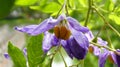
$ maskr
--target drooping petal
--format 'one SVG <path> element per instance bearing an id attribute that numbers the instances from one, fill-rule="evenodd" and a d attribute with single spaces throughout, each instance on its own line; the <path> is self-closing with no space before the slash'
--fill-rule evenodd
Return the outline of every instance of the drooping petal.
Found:
<path id="1" fill-rule="evenodd" d="M 31 35 L 37 35 L 42 33 L 51 29 L 56 25 L 62 20 L 65 18 L 63 15 L 61 15 L 56 19 L 54 19 L 51 17 L 45 20 L 38 25 L 33 25 L 22 27 L 15 27 L 16 30 L 27 33 Z"/>
<path id="2" fill-rule="evenodd" d="M 29 26 L 21 27 L 17 27 L 16 25 L 15 30 L 17 30 L 21 32 L 29 33 L 30 32 L 38 26 L 39 25 L 27 25 Z"/>
<path id="3" fill-rule="evenodd" d="M 86 36 L 85 35 L 85 34 L 81 33 L 83 32 L 78 31 L 71 27 L 72 26 L 68 24 L 69 26 L 70 31 L 71 30 L 72 35 L 75 39 L 78 44 L 83 48 L 87 50 L 88 50 L 89 44 L 89 42 Z"/>
<path id="4" fill-rule="evenodd" d="M 72 27 L 77 30 L 85 33 L 89 31 L 90 30 L 86 27 L 80 26 L 79 22 L 75 19 L 71 17 L 67 17 L 67 20 Z"/>
<path id="5" fill-rule="evenodd" d="M 99 55 L 99 67 L 104 67 L 106 60 L 109 54 L 110 53 L 105 51 L 103 52 Z"/>
<path id="6" fill-rule="evenodd" d="M 80 44 L 78 44 L 78 42 L 73 38 L 75 37 L 69 37 L 71 38 L 67 41 L 70 49 L 72 53 L 72 55 L 76 58 L 80 60 L 80 59 L 84 59 L 86 55 L 87 51 L 86 49 L 80 46 Z"/>
<path id="7" fill-rule="evenodd" d="M 71 58 L 73 59 L 72 50 L 71 52 L 70 46 L 67 41 L 63 40 L 61 40 L 61 43 L 63 47 L 67 53 L 70 57 Z"/>
<path id="8" fill-rule="evenodd" d="M 55 36 L 54 35 L 48 32 L 45 32 L 44 35 L 42 48 L 45 53 L 49 51 L 52 46 L 54 46 L 58 45 L 58 43 L 59 41 L 55 39 L 54 40 Z"/>
<path id="9" fill-rule="evenodd" d="M 110 54 L 114 63 L 117 64 L 116 56 L 114 52 L 110 52 Z"/>

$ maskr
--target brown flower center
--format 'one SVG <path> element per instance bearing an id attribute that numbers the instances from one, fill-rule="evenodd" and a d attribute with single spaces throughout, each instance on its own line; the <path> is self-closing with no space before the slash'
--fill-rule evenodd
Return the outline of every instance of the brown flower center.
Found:
<path id="1" fill-rule="evenodd" d="M 58 25 L 54 27 L 54 31 L 55 35 L 57 38 L 66 40 L 69 39 L 69 38 L 71 34 L 70 30 L 65 27 L 67 26 L 62 25 Z"/>

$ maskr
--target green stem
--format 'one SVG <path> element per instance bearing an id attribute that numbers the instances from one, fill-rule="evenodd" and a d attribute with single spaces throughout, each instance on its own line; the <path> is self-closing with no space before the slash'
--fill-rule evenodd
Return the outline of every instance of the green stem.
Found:
<path id="1" fill-rule="evenodd" d="M 67 67 L 67 64 L 61 52 L 61 50 L 59 50 L 59 52 L 62 58 L 65 65 L 65 67 Z"/>
<path id="2" fill-rule="evenodd" d="M 92 44 L 96 46 L 102 48 L 100 47 L 105 48 L 111 51 L 116 51 L 116 50 L 106 46 L 103 46 L 93 42 L 89 42 Z"/>
<path id="3" fill-rule="evenodd" d="M 81 63 L 81 67 L 84 67 L 84 59 L 80 61 L 83 63 Z"/>
<path id="4" fill-rule="evenodd" d="M 116 33 L 120 38 L 120 34 L 113 26 L 109 25 L 111 24 L 106 21 L 104 16 L 93 6 L 94 7 L 92 7 L 103 20 L 115 33 L 116 31 Z"/>
<path id="5" fill-rule="evenodd" d="M 87 26 L 90 14 L 91 8 L 91 0 L 88 0 L 89 4 L 89 6 L 87 14 L 87 18 L 86 18 L 84 26 Z"/>
<path id="6" fill-rule="evenodd" d="M 108 34 L 108 30 L 106 30 L 106 35 L 108 40 L 108 44 L 110 48 L 113 48 L 113 46 L 111 42 L 110 35 Z"/>

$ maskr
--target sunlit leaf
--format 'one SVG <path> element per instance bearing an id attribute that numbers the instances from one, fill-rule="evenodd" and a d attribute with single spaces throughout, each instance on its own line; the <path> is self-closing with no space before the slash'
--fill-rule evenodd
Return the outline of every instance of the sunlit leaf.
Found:
<path id="1" fill-rule="evenodd" d="M 35 4 L 38 0 L 16 0 L 15 5 L 24 6 L 26 6 Z"/>
<path id="2" fill-rule="evenodd" d="M 11 58 L 14 63 L 15 67 L 27 67 L 26 64 L 26 60 L 24 56 L 24 53 L 18 48 L 12 45 L 13 44 L 9 42 L 8 45 L 8 54 L 9 54 Z"/>
<path id="3" fill-rule="evenodd" d="M 58 11 L 60 11 L 58 10 L 62 7 L 60 5 L 54 2 L 52 2 L 50 3 L 43 8 L 42 11 L 46 13 L 52 13 Z"/>
<path id="4" fill-rule="evenodd" d="M 14 1 L 16 0 L 0 0 L 0 18 L 6 17 L 10 12 L 13 6 L 14 6 Z"/>
<path id="5" fill-rule="evenodd" d="M 110 0 L 109 9 L 109 11 L 112 11 L 114 7 L 114 2 L 113 4 L 112 0 Z"/>
<path id="6" fill-rule="evenodd" d="M 120 17 L 118 17 L 118 16 L 114 14 L 110 14 L 109 17 L 109 19 L 113 20 L 116 24 L 120 25 Z"/>
<path id="7" fill-rule="evenodd" d="M 45 56 L 42 49 L 42 41 L 43 35 L 42 34 L 37 36 L 33 36 L 28 40 L 27 49 L 27 53 L 29 65 L 29 67 L 36 67 L 43 62 L 43 61 L 45 57 Z"/>

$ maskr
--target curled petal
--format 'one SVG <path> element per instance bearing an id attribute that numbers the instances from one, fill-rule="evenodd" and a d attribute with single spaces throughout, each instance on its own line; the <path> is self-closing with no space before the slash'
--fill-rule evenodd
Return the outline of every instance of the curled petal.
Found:
<path id="1" fill-rule="evenodd" d="M 109 54 L 110 53 L 105 51 L 99 55 L 99 67 L 104 67 L 106 60 Z"/>
<path id="2" fill-rule="evenodd" d="M 85 33 L 89 31 L 90 30 L 86 27 L 80 26 L 79 22 L 75 19 L 71 17 L 67 17 L 67 20 L 72 27 L 77 30 Z"/>
<path id="3" fill-rule="evenodd" d="M 80 60 L 80 59 L 84 59 L 86 55 L 87 51 L 85 48 L 81 47 L 79 43 L 73 38 L 75 37 L 69 37 L 71 38 L 67 41 L 70 49 L 72 53 L 72 55 L 76 58 Z"/>

